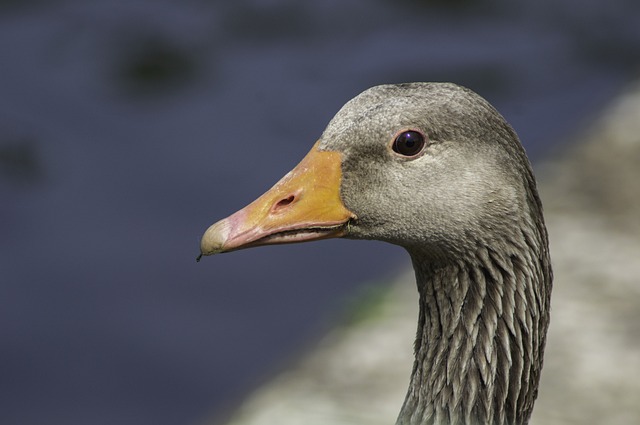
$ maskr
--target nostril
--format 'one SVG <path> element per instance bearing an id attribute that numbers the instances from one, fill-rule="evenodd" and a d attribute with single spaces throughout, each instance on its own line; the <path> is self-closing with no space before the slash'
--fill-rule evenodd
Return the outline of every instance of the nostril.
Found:
<path id="1" fill-rule="evenodd" d="M 274 209 L 278 209 L 286 206 L 290 204 L 295 200 L 295 196 L 293 195 L 291 195 L 287 197 L 283 199 L 282 199 L 274 205 Z"/>

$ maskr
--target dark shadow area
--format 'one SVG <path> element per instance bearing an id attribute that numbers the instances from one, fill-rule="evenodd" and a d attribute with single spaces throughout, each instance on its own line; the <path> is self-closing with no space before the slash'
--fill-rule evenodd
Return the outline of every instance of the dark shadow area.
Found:
<path id="1" fill-rule="evenodd" d="M 163 35 L 143 35 L 133 32 L 130 36 L 119 42 L 118 55 L 115 61 L 114 83 L 122 87 L 126 94 L 134 96 L 165 95 L 197 83 L 197 79 L 204 71 L 205 66 L 198 61 L 198 53 L 178 45 Z"/>
<path id="2" fill-rule="evenodd" d="M 3 179 L 15 184 L 32 184 L 37 182 L 44 177 L 42 167 L 41 160 L 38 155 L 35 141 L 29 140 L 9 140 L 4 142 L 0 142 L 0 175 Z"/>

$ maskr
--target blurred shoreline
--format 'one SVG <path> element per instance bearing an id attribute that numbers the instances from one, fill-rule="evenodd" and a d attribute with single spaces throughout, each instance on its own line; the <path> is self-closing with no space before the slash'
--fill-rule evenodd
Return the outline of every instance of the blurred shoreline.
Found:
<path id="1" fill-rule="evenodd" d="M 640 423 L 640 315 L 640 124 L 640 80 L 632 84 L 603 111 L 599 119 L 575 136 L 581 142 L 565 144 L 563 150 L 535 167 L 545 208 L 555 274 L 552 317 L 539 396 L 531 423 L 537 425 L 602 423 L 625 425 Z M 336 327 L 294 364 L 248 397 L 227 423 L 231 425 L 346 424 L 393 424 L 404 398 L 412 362 L 412 347 L 417 315 L 417 303 L 413 273 L 408 271 L 397 279 L 362 319 L 353 324 Z"/>

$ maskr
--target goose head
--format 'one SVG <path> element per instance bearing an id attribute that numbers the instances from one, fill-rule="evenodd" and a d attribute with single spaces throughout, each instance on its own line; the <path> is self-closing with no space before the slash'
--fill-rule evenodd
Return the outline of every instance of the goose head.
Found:
<path id="1" fill-rule="evenodd" d="M 298 242 L 335 237 L 382 240 L 443 260 L 465 254 L 479 243 L 487 243 L 510 235 L 518 221 L 537 214 L 531 170 L 515 133 L 494 108 L 476 94 L 457 85 L 444 83 L 411 83 L 373 87 L 350 101 L 337 113 L 307 157 L 269 191 L 244 209 L 210 227 L 201 240 L 201 253 L 207 255 L 261 245 Z"/>
<path id="2" fill-rule="evenodd" d="M 549 314 L 549 300 L 552 280 L 546 230 L 532 169 L 515 132 L 491 105 L 472 91 L 450 83 L 410 83 L 372 87 L 350 101 L 335 116 L 302 162 L 253 203 L 208 228 L 201 240 L 201 256 L 268 244 L 301 242 L 334 237 L 381 240 L 402 246 L 410 253 L 416 274 L 420 307 L 414 364 L 408 393 L 397 424 L 527 424 L 536 397 Z"/>

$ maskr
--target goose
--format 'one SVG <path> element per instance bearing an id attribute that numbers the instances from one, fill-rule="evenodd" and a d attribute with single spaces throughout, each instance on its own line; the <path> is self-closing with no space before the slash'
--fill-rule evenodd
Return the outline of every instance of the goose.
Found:
<path id="1" fill-rule="evenodd" d="M 450 83 L 407 83 L 376 86 L 363 92 L 344 105 L 303 160 L 263 195 L 241 210 L 210 226 L 202 236 L 199 257 L 262 245 L 304 242 L 335 237 L 380 240 L 404 247 L 413 262 L 419 298 L 419 317 L 414 349 L 415 358 L 406 397 L 395 424 L 527 425 L 537 396 L 549 316 L 552 279 L 547 230 L 532 168 L 515 131 L 486 100 L 469 89 Z"/>

